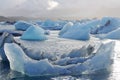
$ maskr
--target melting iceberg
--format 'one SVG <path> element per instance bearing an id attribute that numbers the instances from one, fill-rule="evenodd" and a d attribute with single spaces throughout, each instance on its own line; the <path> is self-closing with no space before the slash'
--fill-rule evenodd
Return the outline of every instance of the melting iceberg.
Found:
<path id="1" fill-rule="evenodd" d="M 61 42 L 59 41 L 60 39 L 58 39 L 59 43 L 57 43 L 57 44 L 50 41 L 42 42 L 34 42 L 32 43 L 32 41 L 27 43 L 28 45 L 21 44 L 21 46 L 23 46 L 29 50 L 30 48 L 34 50 L 39 50 L 39 51 L 38 53 L 33 51 L 33 55 L 31 51 L 31 53 L 27 54 L 23 48 L 14 43 L 6 43 L 5 46 L 4 51 L 5 49 L 5 53 L 10 63 L 10 67 L 11 69 L 22 73 L 31 76 L 51 75 L 73 75 L 82 74 L 86 72 L 91 73 L 95 73 L 93 72 L 99 70 L 103 69 L 106 69 L 111 65 L 113 52 L 114 50 L 114 42 L 104 43 L 100 44 L 100 42 L 93 46 L 87 46 L 82 48 L 82 46 L 89 43 L 77 41 L 75 41 L 70 40 L 70 41 L 70 43 L 64 43 L 67 41 L 68 42 L 69 42 L 69 40 L 65 39 L 61 39 Z M 36 58 L 35 54 L 39 54 L 39 60 L 35 59 Z M 26 43 L 24 42 L 26 41 L 16 40 L 19 41 L 21 43 Z M 34 47 L 36 46 L 32 44 L 36 44 L 40 46 L 38 47 Z M 87 51 L 85 55 L 83 55 L 86 48 Z M 62 45 L 65 47 L 61 49 L 59 46 L 62 46 Z M 72 51 L 72 50 L 76 48 L 78 50 Z M 73 56 L 72 57 L 72 53 L 77 54 Z M 49 42 L 49 44 L 47 43 L 46 45 L 46 42 Z M 79 46 L 78 48 L 78 45 L 80 43 L 81 43 Z M 66 49 L 69 47 L 69 48 L 67 51 Z M 40 52 L 41 49 L 43 51 L 41 52 Z M 51 45 L 51 47 L 49 46 L 47 45 Z M 92 42 L 91 42 L 92 44 L 94 43 Z M 84 45 L 80 45 L 83 44 L 85 44 Z M 78 55 L 80 56 L 75 56 Z M 63 40 L 67 40 L 65 41 Z M 77 43 L 77 47 L 76 45 Z M 71 44 L 71 48 L 70 46 Z"/>

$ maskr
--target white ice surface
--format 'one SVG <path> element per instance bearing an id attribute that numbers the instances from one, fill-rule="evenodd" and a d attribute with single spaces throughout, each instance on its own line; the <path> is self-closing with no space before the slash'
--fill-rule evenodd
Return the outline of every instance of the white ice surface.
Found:
<path id="1" fill-rule="evenodd" d="M 28 49 L 26 49 L 27 55 L 28 55 L 33 58 L 37 58 L 35 59 L 41 58 L 41 55 L 43 55 L 43 56 L 48 58 L 47 54 L 48 56 L 48 54 L 51 55 L 51 58 L 54 54 L 54 58 L 58 58 L 64 54 L 68 54 L 69 53 L 73 50 L 79 49 L 83 46 L 85 45 L 89 45 L 91 42 L 94 46 L 96 43 L 100 43 L 100 41 L 96 40 L 98 39 L 87 41 L 72 40 L 68 39 L 60 38 L 56 37 L 59 35 L 57 35 L 58 33 L 57 31 L 53 31 L 52 33 L 51 31 L 51 35 L 49 35 L 47 40 L 45 41 L 32 41 L 22 40 L 18 37 L 15 38 L 16 41 L 22 45 L 20 46 L 24 46 L 23 47 Z"/>

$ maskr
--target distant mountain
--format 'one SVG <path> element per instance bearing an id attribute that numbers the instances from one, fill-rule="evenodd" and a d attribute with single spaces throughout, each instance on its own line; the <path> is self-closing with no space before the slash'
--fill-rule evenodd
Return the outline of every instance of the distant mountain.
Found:
<path id="1" fill-rule="evenodd" d="M 8 17 L 0 16 L 0 21 L 11 21 L 24 20 L 33 20 L 34 18 L 22 17 L 23 16 L 13 17 Z"/>
<path id="2" fill-rule="evenodd" d="M 9 19 L 3 16 L 0 16 L 0 21 L 5 21 Z"/>

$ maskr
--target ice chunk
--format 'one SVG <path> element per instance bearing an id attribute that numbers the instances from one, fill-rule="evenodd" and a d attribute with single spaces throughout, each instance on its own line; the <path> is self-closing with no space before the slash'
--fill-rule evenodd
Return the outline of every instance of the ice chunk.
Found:
<path id="1" fill-rule="evenodd" d="M 24 67 L 25 63 L 24 65 L 25 56 L 23 56 L 24 52 L 23 51 L 17 44 L 13 43 L 5 43 L 4 49 L 5 48 L 4 50 L 7 57 L 10 63 L 10 67 L 11 69 L 19 72 L 24 73 Z"/>
<path id="2" fill-rule="evenodd" d="M 36 23 L 39 25 L 44 29 L 49 30 L 61 30 L 66 23 L 66 21 L 62 20 L 58 20 L 54 21 L 49 19 L 46 20 L 41 22 L 42 23 Z"/>
<path id="3" fill-rule="evenodd" d="M 47 38 L 44 33 L 44 30 L 41 28 L 37 26 L 32 26 L 30 27 L 25 31 L 21 37 L 21 39 L 26 40 L 39 40 L 37 41 L 41 40 L 40 41 L 44 40 L 48 39 Z"/>
<path id="4" fill-rule="evenodd" d="M 18 30 L 23 30 L 23 31 L 27 30 L 28 26 L 29 27 L 33 25 L 29 23 L 24 21 L 19 21 L 14 24 L 17 31 Z"/>
<path id="5" fill-rule="evenodd" d="M 20 48 L 17 44 L 13 43 L 8 43 L 10 44 L 6 43 L 5 46 L 5 52 L 8 59 L 10 63 L 10 68 L 13 70 L 23 73 L 25 73 L 29 75 L 36 75 L 41 73 L 41 76 L 43 72 L 47 70 L 51 70 L 52 67 L 49 63 L 47 59 L 46 60 L 36 61 L 32 60 L 28 57 L 26 56 L 22 49 L 23 48 Z"/>
<path id="6" fill-rule="evenodd" d="M 55 22 L 51 20 L 48 19 L 46 20 L 42 23 L 42 26 L 47 27 L 54 27 L 55 26 Z"/>
<path id="7" fill-rule="evenodd" d="M 120 19 L 119 18 L 107 17 L 103 17 L 101 21 L 100 26 L 97 30 L 97 32 L 98 34 L 111 32 L 112 31 L 120 27 Z"/>
<path id="8" fill-rule="evenodd" d="M 35 76 L 50 75 L 57 75 L 61 74 L 68 73 L 67 70 L 66 70 L 62 67 L 58 66 L 54 66 L 47 60 L 49 59 L 45 59 L 38 61 L 31 59 L 25 55 L 25 54 L 22 49 L 23 48 L 20 48 L 17 44 L 13 43 L 6 43 L 5 46 L 5 52 L 8 59 L 10 63 L 10 68 L 15 71 L 22 72 L 20 73 L 26 74 L 30 76 Z"/>
<path id="9" fill-rule="evenodd" d="M 91 35 L 92 33 L 96 33 L 96 29 L 97 29 L 100 23 L 100 20 L 92 20 L 86 23 L 87 27 L 91 28 L 90 29 L 90 30 Z"/>
<path id="10" fill-rule="evenodd" d="M 71 22 L 67 22 L 69 23 L 65 24 L 61 31 L 60 30 L 59 35 L 62 35 L 70 29 L 73 25 L 73 23 Z"/>
<path id="11" fill-rule="evenodd" d="M 120 32 L 120 28 L 117 29 L 112 31 L 106 34 L 100 34 L 95 36 L 99 38 L 102 39 L 120 39 L 120 34 L 119 36 Z"/>
<path id="12" fill-rule="evenodd" d="M 90 28 L 86 27 L 86 25 L 84 24 L 77 24 L 72 27 L 65 33 L 61 36 L 59 37 L 72 39 L 81 40 L 89 40 L 90 36 L 89 33 L 90 35 Z"/>
<path id="13" fill-rule="evenodd" d="M 115 39 L 120 39 L 120 28 L 119 28 L 115 30 L 114 30 L 111 32 L 110 32 L 104 36 L 104 38 Z"/>
<path id="14" fill-rule="evenodd" d="M 114 46 L 114 42 L 110 42 L 108 43 L 102 44 L 98 50 L 97 49 L 96 55 L 89 59 L 83 63 L 82 64 L 80 63 L 77 64 L 66 68 L 68 69 L 66 70 L 70 70 L 72 74 L 80 74 L 78 73 L 85 74 L 91 74 L 97 71 L 104 69 L 109 69 L 113 61 Z"/>
<path id="15" fill-rule="evenodd" d="M 61 75 L 65 74 L 66 75 L 71 74 L 78 75 L 76 74 L 81 74 L 86 72 L 93 73 L 95 71 L 103 69 L 108 69 L 112 62 L 113 53 L 114 49 L 114 42 L 108 42 L 110 43 L 105 43 L 100 46 L 100 48 L 98 48 L 95 55 L 87 58 L 83 58 L 79 57 L 73 58 L 67 57 L 63 59 L 59 59 L 56 61 L 52 61 L 54 62 L 47 60 L 49 59 L 42 59 L 38 61 L 30 58 L 23 52 L 22 48 L 20 48 L 17 44 L 13 43 L 6 43 L 5 46 L 5 53 L 10 63 L 10 68 L 13 70 L 26 74 L 30 76 L 34 76 L 51 75 Z"/>
<path id="16" fill-rule="evenodd" d="M 115 42 L 107 42 L 109 43 L 105 43 L 101 45 L 96 54 L 93 58 L 85 62 L 84 65 L 89 66 L 88 71 L 89 69 L 91 73 L 92 70 L 92 72 L 103 69 L 109 69 L 109 68 L 113 61 L 114 53 L 113 55 L 114 51 Z"/>

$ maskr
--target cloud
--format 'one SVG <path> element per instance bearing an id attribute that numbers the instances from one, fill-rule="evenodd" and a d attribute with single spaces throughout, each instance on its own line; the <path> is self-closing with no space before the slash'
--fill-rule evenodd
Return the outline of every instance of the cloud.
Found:
<path id="1" fill-rule="evenodd" d="M 51 10 L 58 6 L 60 4 L 58 2 L 53 0 L 49 0 L 48 3 L 49 7 L 46 9 Z"/>
<path id="2" fill-rule="evenodd" d="M 19 5 L 26 1 L 27 0 L 0 0 L 0 9 L 6 9 L 16 7 L 14 6 Z"/>
<path id="3" fill-rule="evenodd" d="M 113 16 L 117 16 L 115 15 L 120 16 L 117 14 L 120 14 L 120 10 L 119 12 L 120 6 L 120 1 L 118 0 L 0 0 L 0 11 L 1 9 L 0 15 L 9 16 L 23 16 L 32 17 L 30 16 L 35 17 L 65 17 L 69 16 L 74 17 L 91 17 L 98 16 L 96 17 L 103 16 L 107 16 L 105 15 Z"/>

